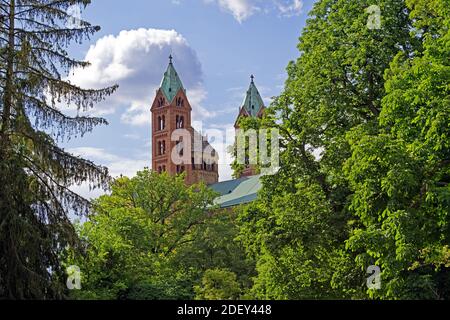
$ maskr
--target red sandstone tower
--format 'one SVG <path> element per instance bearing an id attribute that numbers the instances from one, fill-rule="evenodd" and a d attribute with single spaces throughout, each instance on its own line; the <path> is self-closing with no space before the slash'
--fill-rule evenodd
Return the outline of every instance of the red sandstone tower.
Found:
<path id="1" fill-rule="evenodd" d="M 169 56 L 170 61 L 151 108 L 152 120 L 152 169 L 160 173 L 167 172 L 172 175 L 186 173 L 186 183 L 190 185 L 202 181 L 209 185 L 218 182 L 219 178 L 218 171 L 218 157 L 217 153 L 208 142 L 206 138 L 192 128 L 191 123 L 191 116 L 192 108 L 189 102 L 187 95 L 180 78 L 173 65 L 172 56 Z"/>
<path id="2" fill-rule="evenodd" d="M 239 128 L 239 123 L 240 119 L 244 117 L 248 117 L 261 118 L 264 114 L 265 106 L 260 94 L 255 84 L 254 80 L 254 76 L 252 74 L 251 78 L 251 82 L 249 88 L 246 93 L 243 103 L 239 110 L 239 114 L 236 120 L 235 125 L 235 129 L 238 130 Z M 249 164 L 249 158 L 246 159 L 245 167 L 240 177 L 246 177 L 253 176 L 257 174 L 257 170 L 253 165 Z"/>

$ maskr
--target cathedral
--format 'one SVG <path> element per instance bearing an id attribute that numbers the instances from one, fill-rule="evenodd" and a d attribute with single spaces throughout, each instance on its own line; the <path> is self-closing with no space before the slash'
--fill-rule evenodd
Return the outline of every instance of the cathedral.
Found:
<path id="1" fill-rule="evenodd" d="M 190 185 L 200 182 L 211 185 L 213 189 L 219 189 L 226 184 L 219 182 L 219 159 L 217 151 L 210 144 L 207 138 L 191 126 L 191 119 L 192 108 L 189 102 L 187 92 L 183 85 L 180 77 L 175 69 L 172 56 L 170 56 L 168 66 L 161 83 L 160 87 L 157 91 L 151 108 L 152 122 L 152 170 L 160 173 L 165 172 L 174 175 L 185 173 L 186 179 L 186 184 Z M 264 103 L 257 89 L 252 75 L 250 85 L 238 114 L 235 125 L 235 129 L 239 129 L 239 118 L 244 117 L 262 117 L 265 108 Z M 239 186 L 239 181 L 243 182 L 257 173 L 251 165 L 246 165 L 241 178 L 234 181 L 234 185 Z"/>

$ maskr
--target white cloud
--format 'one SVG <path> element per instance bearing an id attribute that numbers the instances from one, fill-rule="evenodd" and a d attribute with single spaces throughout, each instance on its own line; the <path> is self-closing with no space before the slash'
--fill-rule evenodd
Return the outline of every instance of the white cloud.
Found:
<path id="1" fill-rule="evenodd" d="M 303 4 L 303 0 L 202 0 L 206 3 L 215 3 L 221 7 L 226 12 L 230 13 L 240 23 L 241 23 L 253 15 L 257 12 L 262 12 L 267 14 L 273 11 L 278 12 L 281 16 L 290 17 L 298 15 L 302 13 Z"/>
<path id="2" fill-rule="evenodd" d="M 203 0 L 207 3 L 211 3 L 216 2 L 221 8 L 227 12 L 231 13 L 237 21 L 241 23 L 252 15 L 260 9 L 257 7 L 254 0 Z"/>
<path id="3" fill-rule="evenodd" d="M 116 36 L 112 35 L 106 36 L 98 40 L 95 44 L 91 46 L 85 57 L 91 64 L 87 69 L 75 69 L 69 80 L 73 83 L 86 88 L 99 88 L 116 84 L 120 86 L 117 92 L 96 107 L 90 114 L 102 116 L 119 112 L 122 122 L 132 125 L 146 125 L 150 123 L 150 107 L 168 64 L 168 57 L 171 53 L 174 57 L 174 64 L 183 82 L 194 111 L 194 117 L 205 118 L 211 115 L 200 105 L 207 95 L 202 85 L 202 70 L 201 65 L 195 52 L 182 35 L 173 30 L 145 29 L 141 28 L 136 30 L 122 31 Z"/>
<path id="4" fill-rule="evenodd" d="M 296 0 L 282 1 L 282 2 L 277 0 L 277 6 L 280 13 L 283 16 L 289 17 L 299 15 L 302 13 L 303 5 L 303 1 L 301 0 Z"/>
<path id="5" fill-rule="evenodd" d="M 151 165 L 150 159 L 138 159 L 126 158 L 118 156 L 107 151 L 101 148 L 85 147 L 81 147 L 79 148 L 71 148 L 66 151 L 70 153 L 95 162 L 101 165 L 108 167 L 110 175 L 113 177 L 117 177 L 121 175 L 131 177 L 135 176 L 137 172 L 142 170 L 146 167 L 150 167 Z"/>
<path id="6" fill-rule="evenodd" d="M 93 161 L 97 164 L 108 167 L 110 175 L 113 177 L 126 176 L 131 177 L 135 176 L 137 172 L 142 170 L 146 167 L 152 166 L 149 159 L 142 159 L 138 160 L 134 159 L 121 157 L 111 153 L 101 148 L 87 147 L 80 147 L 78 148 L 71 148 L 65 151 L 77 156 Z M 97 198 L 107 193 L 107 191 L 100 189 L 91 189 L 88 183 L 84 183 L 80 185 L 73 185 L 70 189 L 74 192 L 89 200 Z"/>
<path id="7" fill-rule="evenodd" d="M 88 183 L 84 183 L 78 186 L 76 185 L 71 187 L 70 190 L 81 196 L 86 199 L 89 200 L 95 199 L 107 193 L 105 190 L 99 189 L 92 189 L 90 188 Z M 74 221 L 80 217 L 72 217 Z"/>

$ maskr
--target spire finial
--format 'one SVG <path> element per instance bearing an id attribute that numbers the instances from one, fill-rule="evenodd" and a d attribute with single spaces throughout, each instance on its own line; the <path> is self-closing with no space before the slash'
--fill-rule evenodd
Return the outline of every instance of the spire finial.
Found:
<path id="1" fill-rule="evenodd" d="M 172 64 L 173 57 L 172 54 L 170 54 L 169 59 L 169 63 Z"/>
<path id="2" fill-rule="evenodd" d="M 254 83 L 254 78 L 255 78 L 253 74 L 251 76 L 251 83 Z"/>

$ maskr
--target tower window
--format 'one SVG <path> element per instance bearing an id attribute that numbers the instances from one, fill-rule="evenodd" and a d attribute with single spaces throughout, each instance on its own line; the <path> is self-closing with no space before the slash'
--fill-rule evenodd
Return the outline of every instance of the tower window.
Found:
<path id="1" fill-rule="evenodd" d="M 165 141 L 160 142 L 162 141 L 158 142 L 158 147 L 159 155 L 163 155 L 165 154 L 166 146 Z"/>
<path id="2" fill-rule="evenodd" d="M 184 101 L 180 96 L 177 100 L 176 105 L 179 107 L 183 107 L 184 105 Z"/>
<path id="3" fill-rule="evenodd" d="M 158 102 L 158 106 L 160 107 L 164 106 L 165 102 L 164 98 L 162 97 L 160 97 Z"/>
<path id="4" fill-rule="evenodd" d="M 177 114 L 176 119 L 176 129 L 179 129 L 184 128 L 184 117 L 182 116 L 178 116 Z"/>
<path id="5" fill-rule="evenodd" d="M 165 129 L 165 116 L 159 116 L 158 119 L 158 130 L 161 131 Z"/>
<path id="6" fill-rule="evenodd" d="M 182 115 L 180 118 L 180 128 L 184 128 L 184 118 Z"/>

